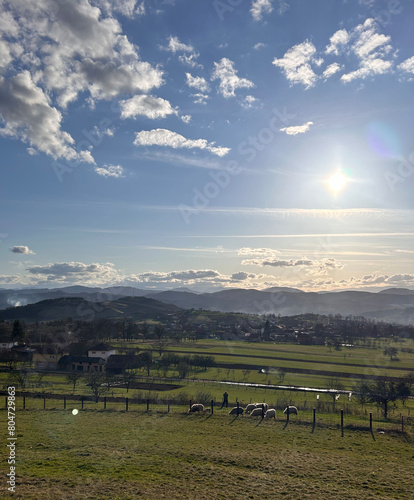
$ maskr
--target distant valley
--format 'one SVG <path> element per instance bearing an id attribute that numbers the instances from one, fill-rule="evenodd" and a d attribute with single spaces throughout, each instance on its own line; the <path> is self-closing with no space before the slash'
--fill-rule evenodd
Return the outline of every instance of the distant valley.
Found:
<path id="1" fill-rule="evenodd" d="M 399 288 L 393 288 L 377 292 L 347 291 L 339 292 L 306 292 L 296 289 L 274 287 L 266 290 L 244 289 L 228 289 L 210 293 L 197 293 L 184 290 L 154 291 L 142 290 L 131 287 L 92 288 L 79 286 L 54 289 L 40 289 L 0 290 L 0 318 L 10 320 L 15 318 L 38 321 L 44 321 L 66 317 L 86 319 L 88 310 L 95 310 L 94 317 L 111 318 L 129 317 L 134 319 L 142 319 L 153 314 L 169 314 L 179 309 L 200 309 L 224 312 L 240 312 L 252 314 L 280 314 L 284 316 L 312 313 L 324 315 L 360 316 L 381 321 L 403 324 L 414 324 L 414 290 Z"/>

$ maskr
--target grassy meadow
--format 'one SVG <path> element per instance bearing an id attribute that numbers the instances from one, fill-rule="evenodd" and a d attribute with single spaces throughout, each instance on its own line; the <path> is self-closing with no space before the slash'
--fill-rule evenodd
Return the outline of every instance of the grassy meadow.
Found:
<path id="1" fill-rule="evenodd" d="M 28 499 L 101 499 L 105 498 L 128 499 L 144 497 L 150 499 L 242 498 L 257 499 L 263 498 L 374 499 L 413 499 L 412 480 L 414 469 L 414 450 L 412 437 L 397 433 L 370 433 L 346 428 L 342 438 L 338 427 L 313 427 L 292 417 L 288 426 L 280 414 L 276 420 L 268 421 L 246 416 L 235 418 L 222 411 L 214 412 L 213 416 L 188 414 L 183 410 L 170 413 L 158 412 L 81 411 L 75 416 L 69 408 L 65 411 L 19 411 L 16 416 L 17 432 L 17 485 L 15 498 Z M 3 474 L 1 498 L 8 498 Z"/>

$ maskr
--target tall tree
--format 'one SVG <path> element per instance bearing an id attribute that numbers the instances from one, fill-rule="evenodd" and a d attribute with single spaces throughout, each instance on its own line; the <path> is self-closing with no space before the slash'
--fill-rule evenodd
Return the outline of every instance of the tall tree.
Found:
<path id="1" fill-rule="evenodd" d="M 24 323 L 19 320 L 15 320 L 13 324 L 12 334 L 12 338 L 15 340 L 19 342 L 23 342 L 24 339 L 26 334 L 25 330 Z"/>

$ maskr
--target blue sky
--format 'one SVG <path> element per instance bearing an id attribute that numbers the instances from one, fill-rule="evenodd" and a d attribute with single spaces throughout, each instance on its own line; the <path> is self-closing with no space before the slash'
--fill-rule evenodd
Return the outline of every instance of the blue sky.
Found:
<path id="1" fill-rule="evenodd" d="M 197 0 L 41 0 L 34 2 L 0 0 L 0 141 L 1 151 L 0 288 L 125 284 L 142 288 L 188 287 L 206 291 L 222 287 L 263 288 L 274 286 L 294 286 L 305 290 L 380 289 L 393 286 L 414 288 L 414 197 L 413 89 L 414 85 L 413 2 L 374 0 Z"/>

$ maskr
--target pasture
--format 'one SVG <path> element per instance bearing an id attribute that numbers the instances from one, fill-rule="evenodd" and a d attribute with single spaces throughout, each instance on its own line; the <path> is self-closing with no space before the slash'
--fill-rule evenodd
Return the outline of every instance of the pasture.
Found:
<path id="1" fill-rule="evenodd" d="M 412 437 L 395 432 L 380 434 L 346 428 L 343 438 L 335 425 L 313 428 L 292 416 L 288 425 L 279 412 L 276 420 L 268 421 L 246 416 L 234 418 L 225 411 L 215 411 L 212 416 L 188 414 L 185 407 L 170 413 L 155 411 L 137 411 L 133 412 L 86 410 L 74 415 L 71 410 L 47 410 L 17 411 L 16 418 L 17 433 L 16 472 L 17 485 L 15 498 L 30 499 L 82 499 L 130 499 L 143 497 L 151 499 L 242 498 L 330 499 L 335 498 L 362 499 L 413 499 L 412 480 L 414 469 L 414 450 Z M 8 498 L 3 473 L 1 498 Z M 6 411 L 0 410 L 0 418 L 6 419 Z M 2 450 L 2 468 L 6 464 Z"/>

